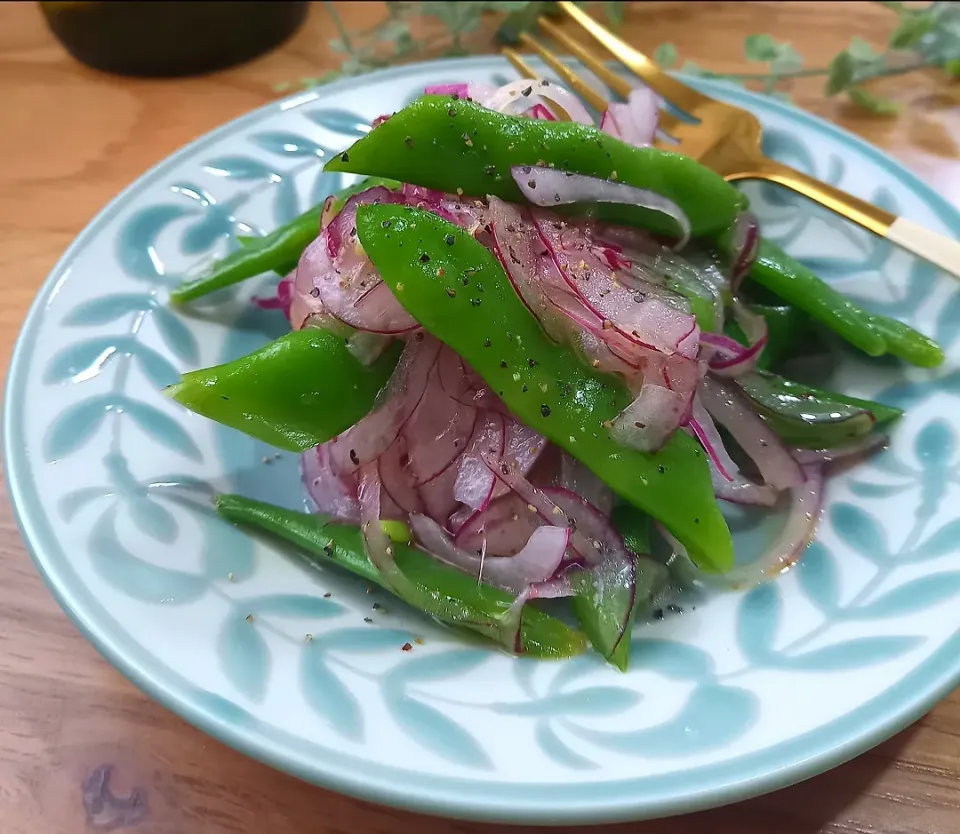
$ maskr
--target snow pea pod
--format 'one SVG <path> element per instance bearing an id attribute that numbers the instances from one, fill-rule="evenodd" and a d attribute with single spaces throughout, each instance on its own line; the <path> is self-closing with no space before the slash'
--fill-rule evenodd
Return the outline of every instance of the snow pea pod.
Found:
<path id="1" fill-rule="evenodd" d="M 944 353 L 937 343 L 897 320 L 869 312 L 834 290 L 811 271 L 769 240 L 761 239 L 759 253 L 749 273 L 749 278 L 836 332 L 848 342 L 871 356 L 879 356 L 889 353 L 920 367 L 937 367 L 943 362 Z"/>
<path id="2" fill-rule="evenodd" d="M 325 164 L 325 169 L 389 177 L 446 192 L 481 197 L 492 194 L 511 202 L 526 202 L 511 174 L 511 166 L 547 165 L 564 171 L 613 180 L 653 191 L 675 202 L 687 215 L 694 236 L 714 236 L 730 227 L 746 199 L 720 176 L 690 158 L 674 152 L 629 145 L 590 126 L 571 122 L 538 120 L 499 113 L 469 101 L 443 96 L 427 96 L 417 99 Z M 664 214 L 628 204 L 597 203 L 589 206 L 592 217 L 611 223 L 640 226 L 667 235 L 677 235 L 677 224 Z M 583 214 L 582 205 L 571 210 Z"/>
<path id="3" fill-rule="evenodd" d="M 395 205 L 370 205 L 359 208 L 356 227 L 364 249 L 401 304 L 429 331 L 456 351 L 496 391 L 515 416 L 583 462 L 618 494 L 661 521 L 687 548 L 695 562 L 706 570 L 725 571 L 734 563 L 730 533 L 716 503 L 706 458 L 697 442 L 682 432 L 676 432 L 659 452 L 648 455 L 615 443 L 607 426 L 631 401 L 631 395 L 619 378 L 582 365 L 568 348 L 551 341 L 515 292 L 495 255 L 463 230 L 426 211 Z"/>
<path id="4" fill-rule="evenodd" d="M 218 290 L 269 271 L 284 275 L 295 269 L 304 250 L 318 235 L 324 204 L 313 207 L 264 237 L 244 237 L 238 250 L 223 258 L 214 262 L 195 278 L 182 283 L 171 292 L 171 301 L 178 303 L 190 302 Z M 336 193 L 331 206 L 331 217 L 339 212 L 350 195 L 377 185 L 395 189 L 402 185 L 394 181 L 378 178 L 367 178 Z"/>
<path id="5" fill-rule="evenodd" d="M 353 356 L 342 339 L 325 330 L 307 328 L 288 333 L 251 354 L 224 364 L 187 373 L 180 382 L 168 387 L 166 393 L 190 410 L 286 450 L 304 451 L 330 439 L 351 426 L 370 411 L 378 394 L 392 374 L 402 348 L 401 342 L 394 344 L 371 367 L 364 366 Z"/>
<path id="6" fill-rule="evenodd" d="M 865 436 L 875 429 L 881 429 L 903 416 L 901 410 L 877 402 L 851 397 L 801 384 L 768 372 L 756 372 L 739 377 L 736 381 L 761 416 L 788 445 L 802 448 L 825 449 L 840 447 Z"/>
<path id="7" fill-rule="evenodd" d="M 218 495 L 215 507 L 221 516 L 233 523 L 261 530 L 295 545 L 305 553 L 310 562 L 323 566 L 332 564 L 389 590 L 379 572 L 366 555 L 361 530 L 357 525 L 333 522 L 322 516 L 298 512 L 235 495 Z M 395 540 L 394 557 L 399 568 L 445 615 L 444 619 L 487 636 L 496 630 L 499 620 L 513 602 L 512 595 L 477 581 L 475 577 L 440 563 L 422 551 Z M 584 635 L 529 604 L 524 610 L 520 628 L 524 653 L 543 658 L 565 658 L 582 653 L 586 647 Z"/>

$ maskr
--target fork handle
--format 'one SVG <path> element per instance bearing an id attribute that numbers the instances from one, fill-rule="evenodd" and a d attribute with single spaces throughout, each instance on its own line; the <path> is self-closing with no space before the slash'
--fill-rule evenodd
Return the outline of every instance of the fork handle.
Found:
<path id="1" fill-rule="evenodd" d="M 960 242 L 934 232 L 904 217 L 899 217 L 786 165 L 764 158 L 753 163 L 749 169 L 725 176 L 728 181 L 758 179 L 780 184 L 806 197 L 935 265 L 960 279 Z"/>

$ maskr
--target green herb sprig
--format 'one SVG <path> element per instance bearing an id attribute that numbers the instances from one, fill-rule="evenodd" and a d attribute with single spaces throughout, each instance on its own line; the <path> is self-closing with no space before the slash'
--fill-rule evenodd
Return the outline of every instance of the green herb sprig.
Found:
<path id="1" fill-rule="evenodd" d="M 880 2 L 896 16 L 896 23 L 885 50 L 879 52 L 859 36 L 853 36 L 849 46 L 823 67 L 806 68 L 802 57 L 788 42 L 778 41 L 768 34 L 750 34 L 743 42 L 746 59 L 763 67 L 752 73 L 717 73 L 688 60 L 681 65 L 676 47 L 670 43 L 660 44 L 653 56 L 663 68 L 677 68 L 687 74 L 723 79 L 740 85 L 759 84 L 762 92 L 789 101 L 784 85 L 795 78 L 823 77 L 825 96 L 846 95 L 856 106 L 879 116 L 893 116 L 900 112 L 900 104 L 866 87 L 867 82 L 926 69 L 937 68 L 950 78 L 960 77 L 960 2 L 934 2 L 920 9 L 900 2 Z M 325 3 L 339 35 L 328 42 L 331 49 L 344 56 L 339 69 L 314 77 L 301 78 L 300 85 L 310 87 L 347 75 L 356 75 L 398 63 L 436 56 L 458 56 L 470 54 L 473 42 L 490 43 L 486 22 L 495 20 L 497 42 L 514 42 L 521 31 L 534 28 L 538 15 L 556 13 L 551 2 L 464 2 L 386 2 L 386 19 L 366 29 L 348 32 L 333 2 Z M 603 7 L 608 24 L 617 27 L 624 20 L 625 2 L 584 3 Z M 422 39 L 414 38 L 410 24 L 418 20 L 440 24 L 438 32 Z M 298 85 L 289 82 L 276 86 L 279 93 Z"/>

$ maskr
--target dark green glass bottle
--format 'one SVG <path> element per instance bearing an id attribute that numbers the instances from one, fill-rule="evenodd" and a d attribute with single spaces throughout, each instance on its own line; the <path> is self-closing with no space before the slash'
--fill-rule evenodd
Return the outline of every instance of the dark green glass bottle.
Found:
<path id="1" fill-rule="evenodd" d="M 184 76 L 214 71 L 249 60 L 277 46 L 293 34 L 305 19 L 308 9 L 306 1 L 224 2 L 160 0 L 111 0 L 98 2 L 40 2 L 52 31 L 76 59 L 98 70 L 133 76 Z"/>

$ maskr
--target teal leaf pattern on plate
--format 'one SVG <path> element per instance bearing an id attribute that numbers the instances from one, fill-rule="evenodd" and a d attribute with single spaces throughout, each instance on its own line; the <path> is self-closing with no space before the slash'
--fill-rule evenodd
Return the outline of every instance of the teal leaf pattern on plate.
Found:
<path id="1" fill-rule="evenodd" d="M 233 686 L 247 698 L 259 704 L 264 698 L 269 684 L 270 667 L 270 651 L 264 638 L 259 631 L 255 618 L 241 613 L 239 609 L 235 609 L 224 622 L 217 641 L 218 652 L 222 670 Z"/>
<path id="2" fill-rule="evenodd" d="M 938 572 L 913 579 L 881 595 L 865 604 L 849 610 L 850 615 L 869 618 L 884 619 L 914 613 L 954 598 L 960 593 L 960 572 Z"/>
<path id="3" fill-rule="evenodd" d="M 875 518 L 859 507 L 845 502 L 839 502 L 830 507 L 829 518 L 841 541 L 851 549 L 872 562 L 881 563 L 889 556 L 888 545 L 882 528 Z"/>
<path id="4" fill-rule="evenodd" d="M 892 635 L 854 638 L 797 655 L 787 657 L 781 656 L 778 661 L 792 669 L 811 671 L 833 671 L 840 672 L 852 669 L 871 666 L 897 658 L 915 648 L 923 642 L 922 638 L 905 635 Z"/>
<path id="5" fill-rule="evenodd" d="M 821 541 L 814 540 L 807 548 L 796 570 L 800 586 L 810 601 L 824 613 L 829 614 L 837 609 L 839 593 L 837 583 L 836 569 L 832 556 Z"/>
<path id="6" fill-rule="evenodd" d="M 403 691 L 388 691 L 386 703 L 388 710 L 400 728 L 412 739 L 425 749 L 458 765 L 490 770 L 494 766 L 489 756 L 477 739 L 461 725 L 439 710 Z"/>
<path id="7" fill-rule="evenodd" d="M 744 655 L 754 663 L 761 664 L 774 656 L 773 643 L 777 633 L 782 615 L 782 601 L 779 587 L 771 583 L 757 587 L 744 596 L 738 608 L 737 625 L 737 641 Z"/>
<path id="8" fill-rule="evenodd" d="M 300 686 L 306 700 L 314 714 L 325 720 L 329 727 L 348 740 L 359 742 L 364 739 L 364 719 L 359 703 L 331 668 L 326 656 L 325 648 L 318 640 L 306 641 L 301 649 L 299 678 Z"/>

